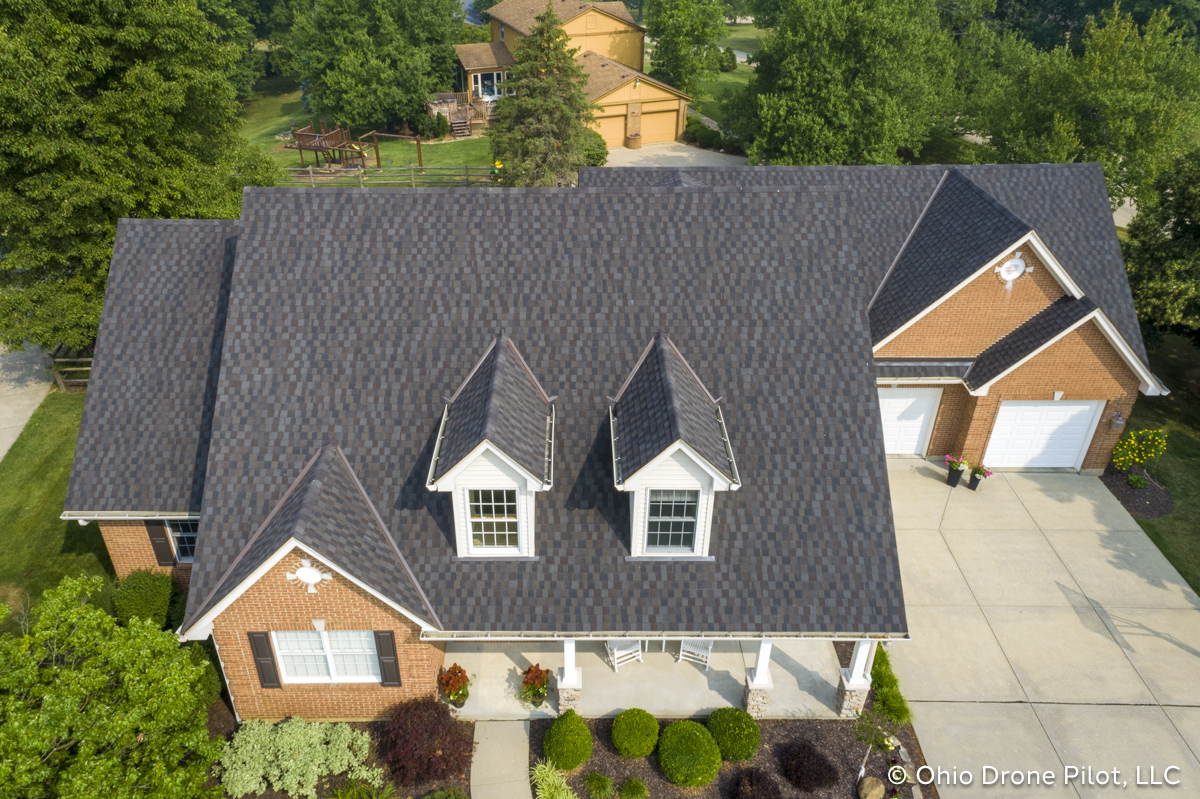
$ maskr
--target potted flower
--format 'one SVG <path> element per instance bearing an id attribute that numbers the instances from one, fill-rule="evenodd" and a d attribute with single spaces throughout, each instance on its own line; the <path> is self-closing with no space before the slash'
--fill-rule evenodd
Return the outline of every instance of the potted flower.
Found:
<path id="1" fill-rule="evenodd" d="M 946 483 L 952 487 L 956 487 L 960 482 L 964 471 L 969 468 L 968 462 L 962 457 L 955 457 L 948 454 L 945 457 L 945 462 L 948 469 L 948 473 Z"/>
<path id="2" fill-rule="evenodd" d="M 439 686 L 448 702 L 457 708 L 463 707 L 469 695 L 470 680 L 462 667 L 456 663 L 447 668 L 443 669 L 438 678 Z"/>
<path id="3" fill-rule="evenodd" d="M 993 472 L 981 463 L 971 469 L 971 473 L 968 487 L 972 490 L 976 490 L 982 481 L 992 476 Z"/>
<path id="4" fill-rule="evenodd" d="M 541 669 L 539 664 L 533 664 L 523 672 L 523 681 L 518 691 L 518 696 L 523 703 L 530 704 L 534 707 L 540 707 L 546 700 L 548 693 L 549 670 Z"/>

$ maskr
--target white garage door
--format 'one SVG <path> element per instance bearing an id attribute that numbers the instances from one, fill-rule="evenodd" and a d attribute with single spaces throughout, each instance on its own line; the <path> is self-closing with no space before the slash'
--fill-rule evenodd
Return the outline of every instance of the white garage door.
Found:
<path id="1" fill-rule="evenodd" d="M 984 458 L 984 463 L 990 467 L 1077 467 L 1090 436 L 1101 401 L 1003 401 L 1000 407 Z"/>
<path id="2" fill-rule="evenodd" d="M 941 388 L 878 388 L 879 394 L 886 453 L 924 456 L 941 396 Z"/>

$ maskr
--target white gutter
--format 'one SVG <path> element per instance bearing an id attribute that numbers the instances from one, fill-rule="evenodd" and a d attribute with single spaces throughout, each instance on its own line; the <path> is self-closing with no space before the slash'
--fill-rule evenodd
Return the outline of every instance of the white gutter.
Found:
<path id="1" fill-rule="evenodd" d="M 559 632 L 501 633 L 422 631 L 419 639 L 425 641 L 464 642 L 550 642 L 570 639 L 575 640 L 602 640 L 616 638 L 630 638 L 673 641 L 689 639 L 710 639 L 716 641 L 758 641 L 764 638 L 783 639 L 799 639 L 819 641 L 854 641 L 868 639 L 886 641 L 911 639 L 910 633 L 845 633 L 823 632 L 804 633 L 800 632 L 741 632 L 725 633 L 642 631 L 574 632 Z"/>
<path id="2" fill-rule="evenodd" d="M 181 512 L 165 512 L 159 511 L 137 512 L 73 512 L 65 511 L 58 517 L 62 520 L 78 520 L 82 521 L 134 519 L 141 520 L 200 520 L 200 514 Z"/>

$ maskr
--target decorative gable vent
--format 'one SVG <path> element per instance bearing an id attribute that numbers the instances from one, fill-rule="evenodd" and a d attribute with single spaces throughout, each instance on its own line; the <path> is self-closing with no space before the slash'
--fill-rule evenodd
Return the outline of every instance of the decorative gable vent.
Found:
<path id="1" fill-rule="evenodd" d="M 1027 273 L 1033 271 L 1034 267 L 1026 264 L 1022 256 L 1021 252 L 1017 252 L 1013 258 L 996 267 L 995 272 L 1000 281 L 1004 282 L 1010 290 L 1015 280 Z"/>

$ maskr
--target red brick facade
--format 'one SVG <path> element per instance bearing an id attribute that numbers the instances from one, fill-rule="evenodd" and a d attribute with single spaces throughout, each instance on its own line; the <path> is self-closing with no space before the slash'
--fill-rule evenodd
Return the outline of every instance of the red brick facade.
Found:
<path id="1" fill-rule="evenodd" d="M 189 587 L 192 563 L 177 563 L 173 566 L 159 566 L 150 541 L 146 523 L 141 520 L 99 520 L 98 524 L 118 579 L 123 578 L 133 571 L 144 569 L 171 575 L 178 586 L 184 591 Z"/>
<path id="2" fill-rule="evenodd" d="M 965 387 L 961 383 L 942 386 L 942 393 L 926 453 L 929 458 L 940 458 L 952 451 L 969 395 Z M 929 388 L 936 387 L 927 384 L 898 384 L 896 388 Z M 887 387 L 894 387 L 890 383 Z"/>
<path id="3" fill-rule="evenodd" d="M 277 720 L 296 715 L 311 720 L 372 720 L 384 716 L 390 707 L 409 698 L 436 693 L 436 677 L 444 662 L 445 645 L 419 641 L 420 626 L 319 562 L 313 563 L 323 571 L 333 573 L 333 580 L 320 582 L 315 593 L 307 593 L 304 585 L 286 580 L 285 573 L 295 570 L 308 555 L 297 549 L 283 558 L 216 618 L 213 632 L 236 710 L 242 719 Z M 330 684 L 284 684 L 281 688 L 267 689 L 261 688 L 247 633 L 257 631 L 312 630 L 312 620 L 324 620 L 326 630 L 393 630 L 402 686 L 385 688 L 376 683 Z"/>

